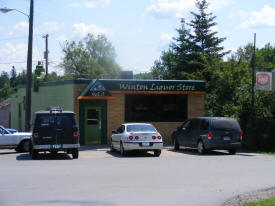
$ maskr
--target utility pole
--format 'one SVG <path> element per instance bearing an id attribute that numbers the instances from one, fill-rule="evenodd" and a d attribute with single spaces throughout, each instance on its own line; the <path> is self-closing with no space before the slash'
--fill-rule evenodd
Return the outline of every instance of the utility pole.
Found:
<path id="1" fill-rule="evenodd" d="M 48 52 L 49 54 L 48 49 L 48 39 L 49 35 L 47 34 L 44 36 L 42 37 L 45 38 L 46 50 L 44 53 L 44 58 L 46 62 L 46 75 L 45 80 L 47 83 L 48 79 Z"/>
<path id="2" fill-rule="evenodd" d="M 33 4 L 33 0 L 30 0 L 30 5 L 29 24 L 29 30 L 28 45 L 27 64 L 27 73 L 26 92 L 26 102 L 25 121 L 25 131 L 30 131 L 31 111 L 31 100 L 32 76 L 32 53 L 33 29 L 33 9 L 34 5 Z"/>
<path id="3" fill-rule="evenodd" d="M 251 98 L 251 106 L 252 112 L 254 115 L 254 98 L 255 90 L 254 92 L 255 88 L 254 90 L 255 86 L 255 57 L 256 53 L 255 55 L 256 49 L 256 33 L 254 33 L 254 44 L 252 58 L 252 63 L 251 61 L 252 65 L 252 88 L 251 93 L 252 91 Z"/>
<path id="4" fill-rule="evenodd" d="M 254 135 L 255 117 L 254 101 L 255 87 L 255 64 L 256 42 L 256 33 L 254 33 L 254 44 L 252 58 L 251 64 L 252 66 L 252 82 L 251 87 L 252 85 L 251 92 L 251 120 L 250 137 L 252 139 L 252 143 L 255 144 L 255 145 L 258 150 L 259 145 L 257 136 Z"/>

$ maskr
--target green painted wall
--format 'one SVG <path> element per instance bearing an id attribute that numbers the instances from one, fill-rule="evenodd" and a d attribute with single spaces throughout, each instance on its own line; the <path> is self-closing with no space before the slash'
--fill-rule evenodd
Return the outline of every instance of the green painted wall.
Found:
<path id="1" fill-rule="evenodd" d="M 33 120 L 33 115 L 36 111 L 45 109 L 52 106 L 59 106 L 63 108 L 63 110 L 67 110 L 74 111 L 74 84 L 72 81 L 71 83 L 65 82 L 63 84 L 59 82 L 58 84 L 49 83 L 48 85 L 44 83 L 43 86 L 39 86 L 39 92 L 32 92 L 32 107 L 31 105 L 32 118 Z M 11 127 L 19 130 L 20 131 L 24 131 L 25 123 L 25 109 L 24 104 L 25 92 L 25 88 L 19 88 L 16 94 L 13 95 L 11 99 Z"/>

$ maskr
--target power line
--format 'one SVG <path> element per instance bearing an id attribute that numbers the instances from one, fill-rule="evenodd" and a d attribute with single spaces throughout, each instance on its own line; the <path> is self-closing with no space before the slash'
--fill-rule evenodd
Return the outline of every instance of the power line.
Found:
<path id="1" fill-rule="evenodd" d="M 0 64 L 17 64 L 26 63 L 26 61 L 22 61 L 18 62 L 0 62 Z M 41 60 L 39 60 L 34 60 L 31 62 L 37 62 Z"/>

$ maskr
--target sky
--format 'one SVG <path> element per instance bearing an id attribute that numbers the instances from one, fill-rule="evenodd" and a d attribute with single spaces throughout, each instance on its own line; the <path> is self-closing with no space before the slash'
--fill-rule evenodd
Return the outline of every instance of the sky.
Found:
<path id="1" fill-rule="evenodd" d="M 116 50 L 116 60 L 123 70 L 132 70 L 135 74 L 143 72 L 149 72 L 155 61 L 160 58 L 162 52 L 168 49 L 172 39 L 178 35 L 176 29 L 180 27 L 180 19 L 184 18 L 188 23 L 192 18 L 190 11 L 197 12 L 194 0 L 100 0 L 34 0 L 34 25 L 33 48 L 33 69 L 39 60 L 44 62 L 45 40 L 44 35 L 49 34 L 49 72 L 64 73 L 59 65 L 63 58 L 62 47 L 66 41 L 81 41 L 89 32 L 95 35 L 104 34 Z M 222 44 L 226 50 L 236 51 L 238 47 L 242 47 L 253 42 L 254 33 L 258 34 L 256 46 L 260 48 L 269 43 L 274 46 L 275 42 L 275 0 L 207 0 L 210 4 L 207 12 L 212 12 L 216 17 L 215 21 L 217 25 L 213 30 L 218 32 L 218 36 L 227 38 Z M 9 73 L 13 65 L 18 73 L 26 68 L 28 33 L 28 17 L 14 10 L 8 13 L 0 13 L 0 72 L 5 71 Z M 18 10 L 29 15 L 30 0 L 0 0 L 0 9 L 5 7 Z"/>

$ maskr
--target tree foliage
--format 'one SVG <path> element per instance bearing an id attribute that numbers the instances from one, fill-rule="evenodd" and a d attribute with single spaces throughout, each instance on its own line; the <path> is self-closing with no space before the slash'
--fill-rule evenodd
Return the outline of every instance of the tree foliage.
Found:
<path id="1" fill-rule="evenodd" d="M 61 65 L 64 69 L 66 78 L 99 78 L 105 74 L 111 75 L 116 78 L 120 73 L 120 69 L 119 65 L 115 61 L 115 50 L 111 44 L 104 35 L 98 35 L 96 38 L 93 34 L 88 34 L 83 40 L 78 42 L 72 41 L 73 42 L 68 42 L 63 46 L 63 50 L 64 56 Z"/>
<path id="2" fill-rule="evenodd" d="M 223 56 L 229 52 L 224 52 L 221 44 L 226 38 L 217 38 L 217 32 L 212 30 L 215 25 L 216 27 L 215 16 L 211 13 L 205 13 L 209 5 L 205 0 L 200 1 L 196 0 L 196 6 L 199 13 L 191 12 L 193 18 L 190 23 L 186 23 L 182 17 L 181 22 L 181 27 L 177 29 L 178 37 L 174 38 L 168 51 L 163 52 L 159 60 L 156 60 L 154 65 L 152 68 L 152 73 L 156 74 L 160 74 L 164 76 L 164 78 L 175 79 L 203 79 L 209 81 L 211 81 L 214 71 L 211 65 L 222 60 Z"/>

